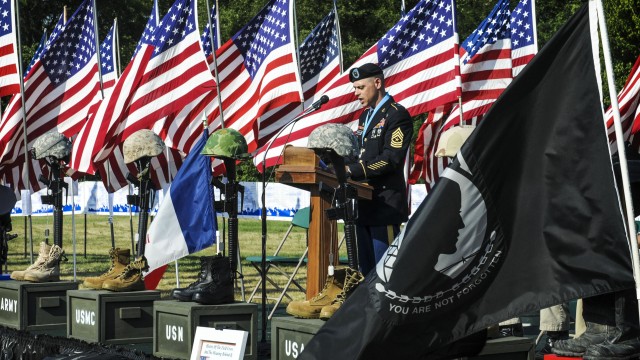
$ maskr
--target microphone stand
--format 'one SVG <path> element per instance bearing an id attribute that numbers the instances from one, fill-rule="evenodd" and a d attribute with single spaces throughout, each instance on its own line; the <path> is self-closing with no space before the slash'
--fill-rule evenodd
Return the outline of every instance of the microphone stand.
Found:
<path id="1" fill-rule="evenodd" d="M 266 338 L 267 314 L 266 303 L 267 299 L 266 284 L 266 246 L 267 234 L 266 203 L 266 172 L 266 158 L 271 147 L 275 141 L 284 130 L 291 125 L 291 126 L 309 114 L 319 109 L 322 105 L 328 101 L 328 97 L 324 94 L 320 100 L 312 105 L 282 127 L 276 134 L 268 145 L 265 151 L 262 162 L 262 191 L 261 200 L 262 204 L 261 213 L 261 252 L 261 268 L 260 273 L 262 284 L 262 294 L 261 292 L 262 302 L 261 315 L 262 319 L 261 338 L 260 342 L 263 349 L 265 349 L 268 345 Z"/>

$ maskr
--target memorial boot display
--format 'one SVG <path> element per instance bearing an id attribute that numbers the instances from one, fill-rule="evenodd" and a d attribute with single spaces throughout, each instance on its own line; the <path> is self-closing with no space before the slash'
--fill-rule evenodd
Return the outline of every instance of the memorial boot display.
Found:
<path id="1" fill-rule="evenodd" d="M 193 296 L 197 290 L 201 288 L 213 280 L 211 270 L 214 256 L 201 256 L 200 259 L 201 270 L 197 280 L 185 288 L 177 288 L 172 290 L 172 297 L 180 301 L 192 301 Z"/>
<path id="2" fill-rule="evenodd" d="M 287 313 L 295 317 L 302 318 L 315 319 L 319 318 L 322 308 L 331 304 L 343 290 L 343 288 L 347 274 L 347 268 L 336 268 L 333 275 L 329 275 L 321 292 L 314 296 L 312 299 L 303 301 L 294 301 L 290 302 L 286 309 Z"/>
<path id="3" fill-rule="evenodd" d="M 24 281 L 39 282 L 45 282 L 60 281 L 60 261 L 65 260 L 64 251 L 60 246 L 54 244 L 50 248 L 50 250 L 43 260 L 43 263 L 34 268 L 25 272 L 24 277 Z"/>
<path id="4" fill-rule="evenodd" d="M 332 317 L 335 312 L 339 309 L 346 299 L 357 287 L 364 279 L 364 277 L 362 273 L 356 270 L 347 267 L 346 271 L 346 275 L 342 291 L 338 294 L 331 304 L 322 308 L 318 317 L 323 320 L 327 320 Z"/>
<path id="5" fill-rule="evenodd" d="M 208 261 L 209 265 L 209 273 L 204 281 L 201 281 L 194 289 L 192 300 L 200 304 L 209 305 L 216 305 L 230 303 L 234 302 L 234 275 L 231 269 L 230 259 L 219 254 Z"/>
<path id="6" fill-rule="evenodd" d="M 103 283 L 107 280 L 114 279 L 123 272 L 125 268 L 130 262 L 130 250 L 128 249 L 113 248 L 109 250 L 109 254 L 111 261 L 111 266 L 106 272 L 96 277 L 90 277 L 84 279 L 83 286 L 93 289 L 102 289 Z"/>
<path id="7" fill-rule="evenodd" d="M 105 280 L 101 289 L 119 292 L 134 291 L 138 291 L 145 290 L 145 285 L 143 279 L 143 272 L 148 270 L 148 266 L 146 258 L 143 255 L 127 265 L 120 274 L 113 279 Z"/>
<path id="8" fill-rule="evenodd" d="M 25 273 L 35 269 L 43 264 L 51 249 L 51 245 L 50 245 L 43 241 L 40 245 L 40 248 L 38 256 L 34 263 L 32 264 L 24 270 L 19 270 L 11 272 L 10 278 L 14 280 L 23 281 Z"/>

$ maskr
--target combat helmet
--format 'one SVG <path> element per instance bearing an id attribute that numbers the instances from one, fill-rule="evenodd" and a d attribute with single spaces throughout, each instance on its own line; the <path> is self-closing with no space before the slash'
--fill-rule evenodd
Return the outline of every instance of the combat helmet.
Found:
<path id="1" fill-rule="evenodd" d="M 228 128 L 224 128 L 216 131 L 209 137 L 201 153 L 203 155 L 219 158 L 229 158 L 239 160 L 245 160 L 250 158 L 251 156 L 248 152 L 248 146 L 246 140 L 242 134 L 236 130 Z"/>
<path id="2" fill-rule="evenodd" d="M 308 147 L 314 149 L 332 149 L 339 155 L 343 157 L 345 162 L 348 163 L 356 162 L 359 154 L 359 144 L 353 132 L 348 126 L 340 124 L 329 123 L 318 127 L 311 132 L 308 141 Z"/>
<path id="3" fill-rule="evenodd" d="M 30 152 L 33 158 L 37 160 L 41 159 L 52 158 L 57 161 L 60 160 L 67 160 L 72 148 L 71 141 L 62 134 L 58 133 L 56 130 L 52 130 L 37 138 L 34 142 Z"/>
<path id="4" fill-rule="evenodd" d="M 123 148 L 124 162 L 128 164 L 144 157 L 154 157 L 162 154 L 165 149 L 165 145 L 161 138 L 151 130 L 143 129 L 134 133 L 125 140 L 123 144 Z"/>

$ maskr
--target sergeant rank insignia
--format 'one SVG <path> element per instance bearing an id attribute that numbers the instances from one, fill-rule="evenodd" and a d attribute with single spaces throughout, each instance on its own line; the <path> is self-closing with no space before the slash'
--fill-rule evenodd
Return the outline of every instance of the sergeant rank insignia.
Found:
<path id="1" fill-rule="evenodd" d="M 391 147 L 396 148 L 401 148 L 403 143 L 404 135 L 401 129 L 397 128 L 392 134 L 391 143 Z"/>

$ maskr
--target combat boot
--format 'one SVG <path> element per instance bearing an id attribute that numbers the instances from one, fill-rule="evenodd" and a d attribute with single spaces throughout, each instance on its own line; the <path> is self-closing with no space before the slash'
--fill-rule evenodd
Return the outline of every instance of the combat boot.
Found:
<path id="1" fill-rule="evenodd" d="M 347 271 L 342 291 L 337 295 L 335 300 L 329 305 L 322 308 L 319 315 L 320 319 L 324 320 L 328 320 L 339 309 L 346 299 L 364 279 L 363 274 L 356 270 L 347 267 L 346 271 Z"/>
<path id="2" fill-rule="evenodd" d="M 42 264 L 41 264 L 35 268 L 25 272 L 24 276 L 24 280 L 34 282 L 45 282 L 60 281 L 60 261 L 67 258 L 64 257 L 64 250 L 59 246 L 54 244 L 51 247 L 49 252 L 43 260 Z"/>
<path id="3" fill-rule="evenodd" d="M 25 273 L 29 271 L 33 270 L 43 264 L 45 259 L 48 255 L 51 249 L 51 246 L 45 242 L 41 242 L 38 256 L 34 263 L 32 264 L 24 270 L 18 271 L 13 271 L 10 276 L 13 280 L 23 281 Z"/>
<path id="4" fill-rule="evenodd" d="M 213 280 L 211 271 L 212 267 L 212 263 L 215 257 L 213 256 L 200 256 L 201 270 L 198 279 L 194 282 L 185 288 L 177 288 L 172 290 L 172 297 L 180 301 L 192 301 L 193 296 L 196 291 L 200 289 Z"/>
<path id="5" fill-rule="evenodd" d="M 148 266 L 146 258 L 143 256 L 128 264 L 122 272 L 113 279 L 103 281 L 102 289 L 119 292 L 136 291 L 145 290 L 145 285 L 143 279 L 143 272 L 148 270 Z"/>
<path id="6" fill-rule="evenodd" d="M 318 318 L 323 307 L 330 305 L 342 291 L 345 281 L 347 271 L 346 268 L 340 268 L 334 270 L 334 275 L 329 275 L 321 292 L 314 296 L 312 299 L 303 301 L 293 301 L 288 304 L 286 311 L 289 314 L 299 318 L 317 319 Z"/>
<path id="7" fill-rule="evenodd" d="M 96 277 L 91 277 L 85 278 L 83 285 L 88 288 L 95 289 L 102 289 L 104 281 L 114 279 L 119 275 L 130 262 L 130 249 L 125 249 L 113 248 L 109 250 L 109 255 L 111 259 L 111 266 L 106 272 Z"/>
<path id="8" fill-rule="evenodd" d="M 612 344 L 608 342 L 588 347 L 583 357 L 584 360 L 601 360 L 636 359 L 640 354 L 640 339 L 635 338 L 629 340 L 617 342 Z"/>
<path id="9" fill-rule="evenodd" d="M 615 326 L 606 325 L 590 322 L 586 322 L 586 330 L 583 334 L 576 338 L 556 341 L 551 349 L 554 354 L 563 356 L 574 357 L 582 357 L 590 346 L 604 343 L 609 339 L 617 339 L 619 336 L 619 332 Z"/>
<path id="10" fill-rule="evenodd" d="M 234 302 L 234 279 L 229 258 L 219 254 L 208 260 L 204 260 L 208 263 L 209 273 L 204 281 L 200 282 L 193 290 L 192 300 L 200 304 L 209 305 L 216 305 L 230 303 Z"/>

